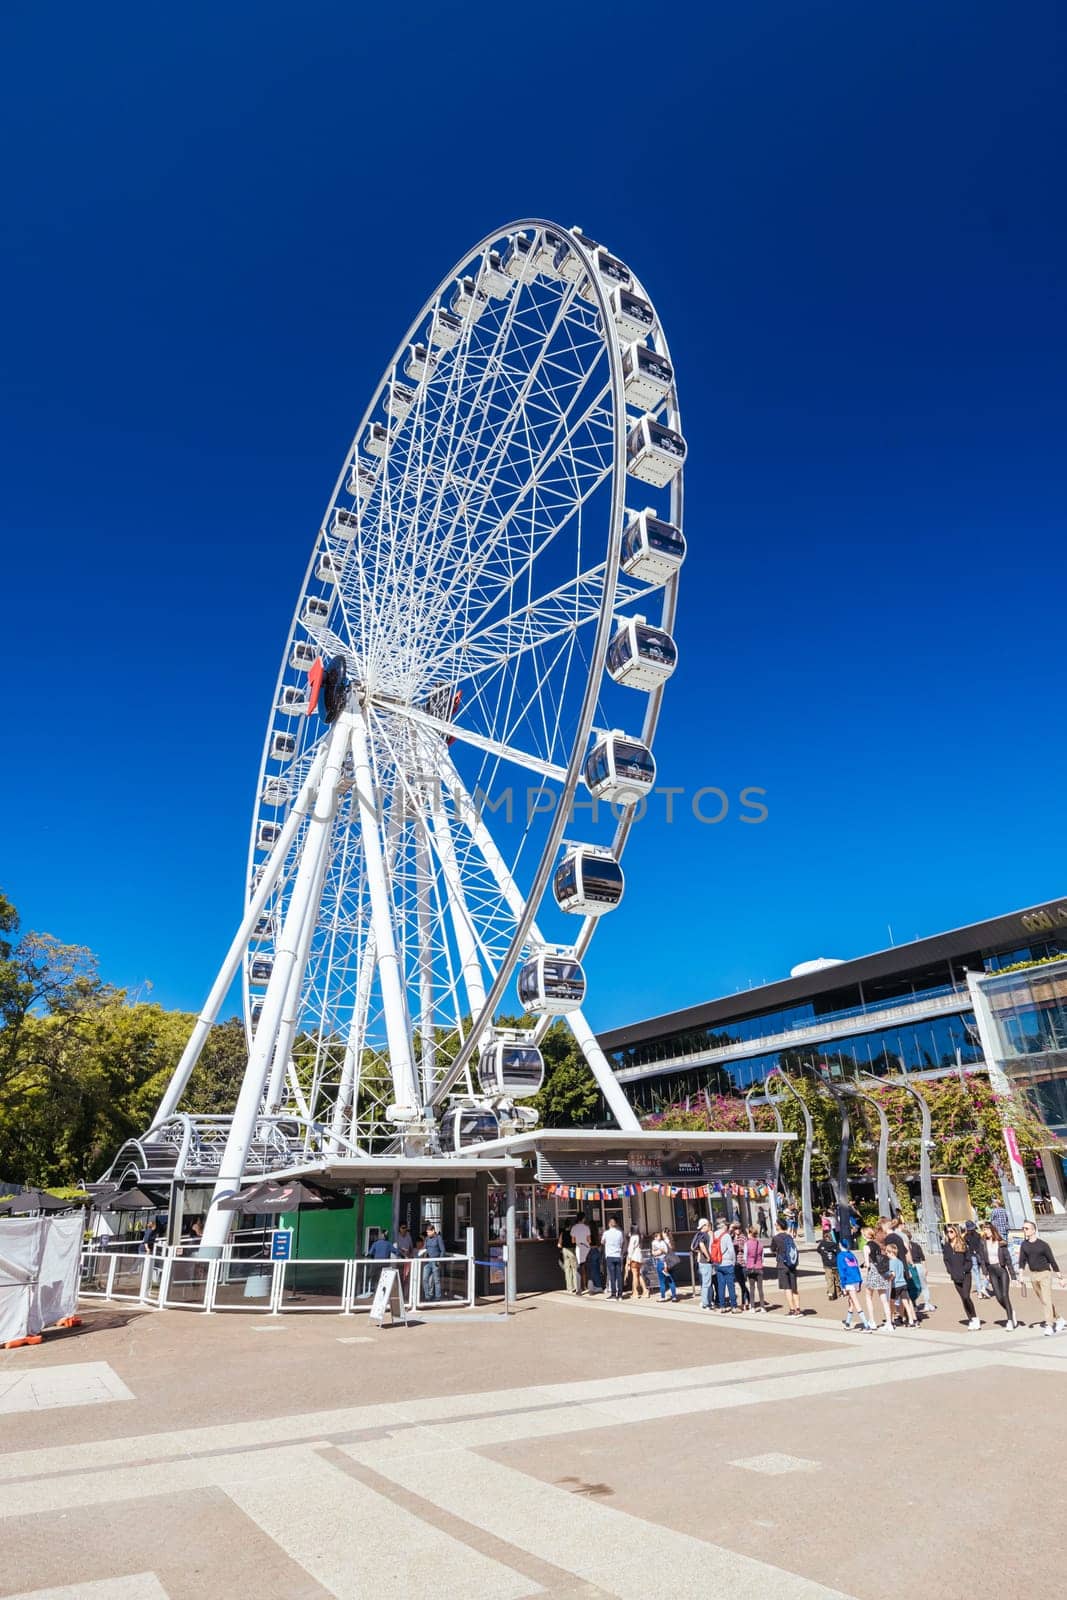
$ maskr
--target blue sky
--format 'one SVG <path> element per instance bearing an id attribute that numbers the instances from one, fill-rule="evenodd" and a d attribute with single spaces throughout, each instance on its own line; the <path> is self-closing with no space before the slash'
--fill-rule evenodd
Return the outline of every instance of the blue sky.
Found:
<path id="1" fill-rule="evenodd" d="M 1067 24 L 1054 3 L 885 5 L 611 6 L 367 6 L 261 4 L 19 8 L 4 21 L 0 138 L 7 154 L 0 262 L 6 312 L 0 390 L 8 724 L 0 812 L 0 881 L 30 924 L 97 949 L 106 978 L 189 1008 L 201 1000 L 239 912 L 248 825 L 267 705 L 311 539 L 365 400 L 410 318 L 455 258 L 485 232 L 523 213 L 579 223 L 636 266 L 669 330 L 690 446 L 679 670 L 669 689 L 657 755 L 662 782 L 767 789 L 768 821 L 637 829 L 628 857 L 626 908 L 603 925 L 588 962 L 591 1020 L 602 1027 L 772 978 L 816 954 L 847 956 L 897 942 L 1063 893 L 1065 346 L 1063 150 L 1067 133 Z"/>

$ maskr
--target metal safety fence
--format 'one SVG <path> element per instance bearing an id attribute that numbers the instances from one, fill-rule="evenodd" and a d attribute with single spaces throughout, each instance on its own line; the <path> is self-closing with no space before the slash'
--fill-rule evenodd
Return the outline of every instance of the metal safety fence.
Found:
<path id="1" fill-rule="evenodd" d="M 197 1254 L 197 1246 L 156 1247 L 151 1254 L 87 1248 L 82 1254 L 80 1295 L 89 1299 L 134 1301 L 150 1307 L 218 1312 L 256 1312 L 272 1315 L 311 1311 L 347 1315 L 370 1310 L 382 1271 L 396 1269 L 402 1297 L 408 1313 L 475 1305 L 475 1268 L 473 1237 L 468 1237 L 466 1252 L 430 1258 L 349 1258 L 251 1259 L 240 1250 L 228 1249 L 214 1259 Z"/>

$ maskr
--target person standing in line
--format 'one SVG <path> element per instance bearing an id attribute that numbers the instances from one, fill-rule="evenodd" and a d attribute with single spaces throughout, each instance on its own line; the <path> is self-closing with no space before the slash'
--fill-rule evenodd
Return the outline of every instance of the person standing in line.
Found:
<path id="1" fill-rule="evenodd" d="M 871 1325 L 863 1309 L 861 1300 L 862 1274 L 859 1260 L 851 1246 L 842 1241 L 838 1245 L 836 1272 L 849 1308 L 842 1324 L 847 1328 L 852 1328 L 854 1317 L 858 1318 L 859 1326 L 865 1331 L 871 1331 Z"/>
<path id="2" fill-rule="evenodd" d="M 644 1281 L 642 1274 L 643 1252 L 640 1232 L 636 1226 L 631 1226 L 626 1252 L 626 1268 L 630 1283 L 631 1292 L 633 1299 L 650 1298 L 651 1293 Z"/>
<path id="3" fill-rule="evenodd" d="M 1005 1329 L 1012 1330 L 1017 1326 L 1010 1298 L 1010 1284 L 1016 1275 L 1010 1252 L 1005 1241 L 992 1223 L 984 1223 L 979 1230 L 976 1245 L 984 1270 L 992 1286 L 994 1296 L 1006 1315 Z"/>
<path id="4" fill-rule="evenodd" d="M 771 1242 L 771 1248 L 776 1255 L 778 1286 L 787 1296 L 788 1316 L 801 1316 L 798 1288 L 798 1279 L 797 1275 L 799 1258 L 798 1248 L 795 1240 L 785 1224 L 781 1223 L 777 1232 Z"/>
<path id="5" fill-rule="evenodd" d="M 836 1267 L 838 1247 L 833 1237 L 829 1221 L 824 1219 L 821 1238 L 816 1248 L 823 1267 L 827 1299 L 832 1302 L 838 1298 L 838 1284 Z"/>
<path id="6" fill-rule="evenodd" d="M 876 1312 L 876 1305 L 880 1300 L 884 1313 L 884 1319 L 880 1326 L 880 1331 L 894 1332 L 889 1294 L 891 1286 L 888 1264 L 888 1257 L 881 1228 L 869 1227 L 862 1230 L 864 1243 L 863 1258 L 864 1284 L 869 1323 L 874 1330 L 879 1327 Z"/>
<path id="7" fill-rule="evenodd" d="M 1044 1314 L 1043 1333 L 1047 1336 L 1063 1332 L 1067 1324 L 1057 1313 L 1053 1300 L 1052 1275 L 1059 1272 L 1057 1261 L 1047 1241 L 1038 1236 L 1036 1224 L 1027 1220 L 1023 1226 L 1024 1239 L 1020 1248 L 1019 1261 L 1020 1270 L 1027 1272 Z"/>
<path id="8" fill-rule="evenodd" d="M 608 1297 L 613 1300 L 622 1301 L 622 1286 L 624 1237 L 617 1218 L 611 1217 L 602 1237 L 602 1245 L 606 1269 Z"/>
<path id="9" fill-rule="evenodd" d="M 571 1226 L 570 1231 L 575 1250 L 579 1276 L 579 1295 L 588 1288 L 588 1259 L 592 1237 L 590 1228 L 583 1215 L 579 1215 L 578 1219 Z"/>
<path id="10" fill-rule="evenodd" d="M 760 1205 L 757 1210 L 757 1218 L 758 1238 L 762 1240 L 768 1238 L 768 1231 L 767 1214 L 764 1206 Z"/>
<path id="11" fill-rule="evenodd" d="M 756 1227 L 749 1228 L 743 1248 L 743 1258 L 749 1286 L 749 1311 L 767 1313 L 768 1309 L 764 1293 L 764 1245 Z M 759 1306 L 755 1305 L 758 1294 Z"/>
<path id="12" fill-rule="evenodd" d="M 565 1227 L 560 1231 L 558 1253 L 559 1261 L 563 1271 L 566 1291 L 576 1295 L 580 1292 L 577 1259 L 570 1230 Z"/>
<path id="13" fill-rule="evenodd" d="M 371 1268 L 369 1286 L 371 1294 L 375 1291 L 386 1261 L 396 1257 L 396 1248 L 389 1236 L 384 1232 L 379 1234 L 369 1248 L 368 1256 L 376 1264 Z"/>
<path id="14" fill-rule="evenodd" d="M 740 1223 L 734 1223 L 730 1229 L 735 1254 L 734 1277 L 739 1308 L 743 1311 L 751 1309 L 751 1303 L 744 1259 L 744 1231 Z"/>
<path id="15" fill-rule="evenodd" d="M 154 1248 L 159 1235 L 159 1227 L 157 1219 L 153 1217 L 149 1221 L 143 1231 L 140 1243 L 140 1253 L 150 1256 L 153 1254 Z"/>
<path id="16" fill-rule="evenodd" d="M 672 1251 L 672 1242 L 668 1233 L 658 1229 L 652 1238 L 651 1253 L 657 1274 L 659 1285 L 659 1298 L 661 1303 L 667 1299 L 667 1290 L 669 1286 L 671 1302 L 676 1302 L 678 1297 L 675 1282 L 668 1262 Z"/>
<path id="17" fill-rule="evenodd" d="M 712 1235 L 708 1218 L 700 1218 L 692 1243 L 692 1247 L 700 1288 L 700 1304 L 702 1310 L 708 1311 L 712 1310 L 712 1298 L 714 1287 L 715 1270 L 711 1255 Z"/>
<path id="18" fill-rule="evenodd" d="M 936 1305 L 932 1302 L 927 1272 L 925 1252 L 918 1240 L 907 1227 L 902 1225 L 901 1230 L 907 1249 L 907 1255 L 918 1286 L 918 1309 L 926 1314 L 936 1311 Z"/>
<path id="19" fill-rule="evenodd" d="M 402 1262 L 401 1271 L 401 1280 L 405 1297 L 407 1293 L 411 1268 L 411 1259 L 414 1248 L 414 1243 L 407 1222 L 400 1222 L 398 1230 L 396 1248 Z"/>
<path id="20" fill-rule="evenodd" d="M 443 1296 L 441 1260 L 446 1253 L 444 1237 L 433 1223 L 426 1223 L 425 1248 L 428 1261 L 423 1280 L 425 1299 L 441 1300 Z"/>
<path id="21" fill-rule="evenodd" d="M 894 1317 L 910 1327 L 918 1326 L 918 1319 L 908 1290 L 907 1275 L 907 1265 L 896 1242 L 886 1240 L 886 1247 L 889 1271 L 891 1312 Z"/>
<path id="22" fill-rule="evenodd" d="M 710 1249 L 711 1257 L 714 1266 L 720 1313 L 729 1315 L 736 1307 L 736 1284 L 735 1275 L 736 1253 L 730 1231 L 725 1222 L 720 1222 L 714 1234 Z"/>
<path id="23" fill-rule="evenodd" d="M 944 1264 L 959 1297 L 971 1331 L 979 1331 L 981 1324 L 976 1311 L 971 1291 L 972 1273 L 972 1246 L 966 1232 L 955 1224 L 948 1224 L 942 1250 Z"/>
<path id="24" fill-rule="evenodd" d="M 1006 1240 L 1011 1225 L 1009 1213 L 1001 1199 L 992 1208 L 990 1214 L 990 1222 L 996 1230 L 1002 1240 Z"/>

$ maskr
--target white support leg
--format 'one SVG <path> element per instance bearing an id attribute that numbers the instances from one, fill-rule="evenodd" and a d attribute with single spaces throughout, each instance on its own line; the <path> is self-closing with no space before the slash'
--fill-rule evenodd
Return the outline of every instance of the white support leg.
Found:
<path id="1" fill-rule="evenodd" d="M 476 1018 L 485 1005 L 486 989 L 476 933 L 464 893 L 450 822 L 442 806 L 437 805 L 432 814 L 432 831 L 435 848 L 441 867 L 455 931 L 461 971 L 471 1016 Z"/>
<path id="2" fill-rule="evenodd" d="M 355 1126 L 357 1067 L 363 1053 L 371 986 L 376 959 L 376 947 L 373 930 L 369 928 L 360 961 L 355 1002 L 347 1038 L 339 1087 L 332 1112 L 328 1148 L 332 1154 L 339 1154 L 347 1127 L 349 1137 L 355 1139 Z"/>
<path id="3" fill-rule="evenodd" d="M 366 718 L 362 708 L 358 708 L 352 718 L 351 739 L 354 769 L 354 780 L 362 833 L 379 974 L 396 1105 L 413 1114 L 418 1110 L 419 1101 L 402 979 L 399 967 L 392 910 L 383 856 Z"/>
<path id="4" fill-rule="evenodd" d="M 525 912 L 525 902 L 473 801 L 467 793 L 455 768 L 446 757 L 441 780 L 448 784 L 455 799 L 458 813 L 498 885 L 517 922 Z M 583 1013 L 577 1011 L 566 1014 L 566 1020 L 612 1113 L 623 1130 L 640 1131 L 640 1123 Z M 530 936 L 533 941 L 543 944 L 536 923 L 531 923 Z"/>
<path id="5" fill-rule="evenodd" d="M 415 824 L 416 888 L 416 905 L 419 948 L 419 1000 L 420 1068 L 423 1105 L 429 1104 L 434 1085 L 436 1052 L 434 975 L 433 966 L 433 925 L 431 908 L 430 857 L 423 819 L 417 818 Z"/>
<path id="6" fill-rule="evenodd" d="M 308 903 L 317 877 L 319 855 L 330 833 L 337 802 L 337 791 L 350 736 L 348 718 L 343 716 L 331 730 L 319 785 L 284 926 L 276 944 L 274 966 L 264 999 L 261 1019 L 252 1046 L 204 1228 L 202 1252 L 216 1255 L 224 1244 L 235 1213 L 220 1210 L 215 1202 L 237 1190 L 242 1180 L 279 1029 L 284 1004 L 298 953 L 298 945 L 305 917 L 315 915 Z"/>
<path id="7" fill-rule="evenodd" d="M 298 1019 L 304 976 L 317 921 L 319 904 L 329 858 L 330 832 L 327 828 L 321 833 L 317 849 L 316 871 L 308 899 L 304 923 L 300 931 L 296 957 L 287 989 L 278 1031 L 266 1102 L 267 1114 L 275 1114 L 280 1106 Z"/>
<path id="8" fill-rule="evenodd" d="M 316 756 L 279 837 L 269 855 L 261 878 L 250 900 L 244 916 L 161 1101 L 153 1125 L 163 1121 L 175 1112 L 222 1004 L 238 971 L 252 932 L 278 879 L 301 822 L 310 805 L 325 763 L 326 753 L 325 747 Z"/>

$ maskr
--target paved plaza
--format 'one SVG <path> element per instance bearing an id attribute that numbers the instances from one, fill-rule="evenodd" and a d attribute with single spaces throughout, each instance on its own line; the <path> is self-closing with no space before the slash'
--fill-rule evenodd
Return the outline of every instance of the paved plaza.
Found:
<path id="1" fill-rule="evenodd" d="M 248 1595 L 256 1600 L 409 1600 L 413 1593 L 504 1600 L 527 1596 L 730 1596 L 732 1600 L 808 1600 L 833 1595 L 882 1600 L 907 1590 L 974 1600 L 1003 1595 L 1007 1559 L 1015 1592 L 1043 1592 L 1060 1559 L 1066 1522 L 1058 1494 L 1067 1399 L 1067 1336 L 1044 1340 L 1033 1330 L 966 1332 L 944 1284 L 938 1313 L 917 1332 L 846 1333 L 814 1274 L 804 1276 L 804 1318 L 707 1315 L 685 1298 L 676 1306 L 615 1304 L 560 1295 L 524 1298 L 508 1322 L 488 1309 L 441 1315 L 416 1326 L 376 1329 L 364 1317 L 204 1315 L 112 1306 L 86 1311 L 84 1327 L 0 1356 L 0 1594 L 13 1600 L 187 1600 Z"/>

